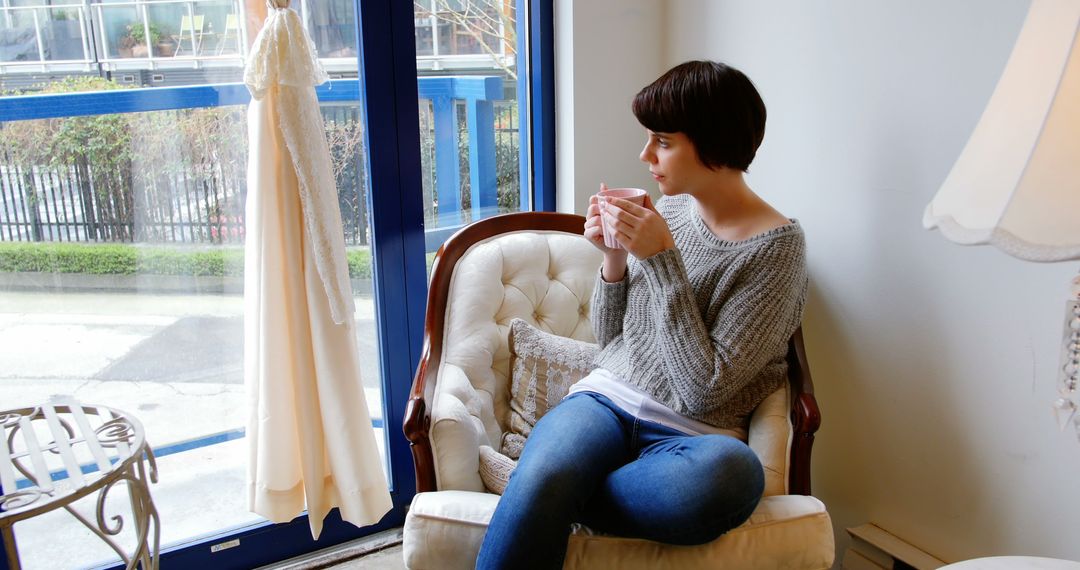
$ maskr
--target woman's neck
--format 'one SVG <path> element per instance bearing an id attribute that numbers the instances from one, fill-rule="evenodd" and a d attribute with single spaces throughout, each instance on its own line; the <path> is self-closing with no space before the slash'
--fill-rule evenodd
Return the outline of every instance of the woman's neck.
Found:
<path id="1" fill-rule="evenodd" d="M 730 168 L 716 171 L 702 191 L 691 193 L 697 203 L 699 215 L 711 232 L 719 238 L 730 241 L 740 241 L 788 223 L 788 219 L 783 216 L 758 196 L 753 191 L 746 183 L 742 172 Z"/>

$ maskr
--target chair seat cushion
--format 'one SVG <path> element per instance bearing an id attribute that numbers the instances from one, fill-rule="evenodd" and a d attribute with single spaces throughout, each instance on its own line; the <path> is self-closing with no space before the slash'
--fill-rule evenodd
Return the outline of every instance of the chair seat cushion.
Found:
<path id="1" fill-rule="evenodd" d="M 708 568 L 755 569 L 781 569 L 785 568 L 822 569 L 831 567 L 834 556 L 834 542 L 831 520 L 822 503 L 812 496 L 780 495 L 763 498 L 748 521 L 712 542 L 697 546 L 675 546 L 639 539 L 631 539 L 595 534 L 584 528 L 575 531 L 570 540 L 565 569 L 639 569 L 643 570 Z M 403 548 L 406 567 L 415 570 L 473 568 L 489 520 L 499 500 L 498 495 L 466 491 L 438 491 L 415 495 L 405 522 Z"/>

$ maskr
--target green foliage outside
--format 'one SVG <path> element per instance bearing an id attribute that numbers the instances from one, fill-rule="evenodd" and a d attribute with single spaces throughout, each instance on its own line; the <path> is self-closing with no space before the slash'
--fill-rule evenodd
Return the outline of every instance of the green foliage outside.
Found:
<path id="1" fill-rule="evenodd" d="M 47 231 L 60 211 L 70 226 L 78 206 L 79 236 L 99 248 L 103 243 L 136 244 L 171 252 L 170 247 L 155 244 L 190 243 L 192 251 L 201 246 L 233 247 L 243 242 L 243 193 L 246 187 L 246 113 L 242 106 L 15 121 L 0 124 L 0 158 L 11 179 L 6 182 L 24 197 L 30 236 L 36 242 L 46 242 L 61 231 Z M 363 126 L 349 105 L 324 105 L 323 110 L 347 246 L 365 246 L 368 241 L 367 191 L 363 161 L 365 155 Z M 506 106 L 496 110 L 497 198 L 500 212 L 519 210 L 517 106 Z M 429 111 L 421 131 L 425 216 L 430 226 L 437 214 L 433 127 Z M 45 93 L 102 91 L 129 88 L 98 77 L 70 77 L 43 87 Z M 466 221 L 472 221 L 468 172 L 468 137 L 463 128 L 458 150 L 462 164 L 461 203 Z M 369 276 L 370 260 L 365 257 L 349 256 L 352 275 Z M 105 259 L 82 262 L 88 268 L 108 267 Z M 162 273 L 201 275 L 194 268 Z M 147 261 L 150 266 L 173 263 Z M 107 273 L 125 273 L 121 271 L 94 270 Z"/>
<path id="2" fill-rule="evenodd" d="M 69 167 L 74 169 L 78 183 L 78 191 L 85 203 L 98 203 L 102 206 L 94 213 L 98 221 L 117 222 L 132 218 L 133 212 L 131 130 L 128 117 L 123 115 L 102 115 L 57 119 L 9 122 L 5 124 L 0 141 L 0 147 L 18 167 L 23 187 L 27 189 L 27 203 L 35 207 L 44 197 L 44 190 L 34 182 L 34 168 L 40 166 Z M 43 89 L 43 93 L 66 93 L 124 89 L 121 85 L 99 77 L 68 77 L 60 81 L 49 84 Z M 32 208 L 31 215 L 36 217 L 38 209 Z M 117 236 L 130 241 L 132 236 Z"/>
<path id="3" fill-rule="evenodd" d="M 139 44 L 145 43 L 146 37 L 144 26 L 142 22 L 129 25 L 129 34 L 134 43 Z M 165 33 L 155 22 L 149 25 L 151 43 L 156 44 Z"/>
<path id="4" fill-rule="evenodd" d="M 243 248 L 221 246 L 203 249 L 170 247 L 138 246 L 127 244 L 94 244 L 9 242 L 0 244 L 0 272 L 79 273 L 101 275 L 157 275 L 221 277 L 243 275 L 244 253 Z M 347 249 L 350 277 L 360 279 L 370 279 L 372 275 L 369 248 Z"/>

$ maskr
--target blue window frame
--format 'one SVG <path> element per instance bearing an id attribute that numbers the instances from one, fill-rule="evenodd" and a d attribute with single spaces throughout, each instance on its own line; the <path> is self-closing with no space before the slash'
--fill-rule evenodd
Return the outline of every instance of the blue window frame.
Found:
<path id="1" fill-rule="evenodd" d="M 404 407 L 420 352 L 426 299 L 425 238 L 421 184 L 413 3 L 396 0 L 357 0 L 357 24 L 361 39 L 359 66 L 367 128 L 371 192 L 373 259 L 382 362 L 393 508 L 378 524 L 360 529 L 341 521 L 335 509 L 327 519 L 320 540 L 312 542 L 306 516 L 284 524 L 264 524 L 237 532 L 225 533 L 169 549 L 161 554 L 162 564 L 173 567 L 247 568 L 272 563 L 400 525 L 416 489 L 410 450 L 401 429 Z M 516 0 L 518 54 L 527 54 L 524 73 L 519 73 L 518 92 L 529 96 L 519 98 L 523 134 L 532 144 L 520 146 L 521 187 L 531 189 L 532 210 L 555 210 L 553 0 Z M 222 88 L 171 89 L 168 97 L 140 96 L 137 90 L 107 94 L 104 99 L 75 98 L 89 106 L 87 113 L 126 112 L 195 106 L 183 98 L 214 99 L 213 104 L 233 104 L 247 95 L 242 86 Z M 0 98 L 0 121 L 41 117 L 41 108 L 20 106 L 19 98 Z M 210 554 L 213 545 L 238 539 L 238 546 Z M 65 105 L 65 115 L 80 114 L 69 105 Z M 0 570 L 7 570 L 6 556 L 0 556 Z"/>

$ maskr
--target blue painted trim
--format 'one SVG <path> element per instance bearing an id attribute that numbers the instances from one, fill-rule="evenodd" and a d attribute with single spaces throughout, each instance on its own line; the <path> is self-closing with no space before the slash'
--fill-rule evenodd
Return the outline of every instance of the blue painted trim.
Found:
<path id="1" fill-rule="evenodd" d="M 445 95 L 439 95 L 432 98 L 432 105 L 434 117 L 435 170 L 438 218 L 437 226 L 459 225 L 462 221 L 460 190 L 460 166 L 458 148 L 458 126 L 456 101 Z"/>
<path id="2" fill-rule="evenodd" d="M 446 77 L 426 77 L 418 78 L 418 91 L 421 98 L 434 98 L 440 96 L 445 96 L 462 99 L 498 100 L 503 98 L 502 79 L 496 76 L 448 76 Z"/>
<path id="3" fill-rule="evenodd" d="M 153 448 L 155 458 L 161 458 L 174 454 L 234 440 L 245 437 L 246 433 L 246 428 L 237 428 L 201 437 L 175 443 L 157 448 Z"/>
<path id="4" fill-rule="evenodd" d="M 226 84 L 157 88 L 121 89 L 109 91 L 84 93 L 41 94 L 0 97 L 0 121 L 54 118 L 119 113 L 129 113 L 175 109 L 247 104 L 251 96 L 242 83 Z"/>
<path id="5" fill-rule="evenodd" d="M 529 19 L 531 26 L 529 60 L 529 74 L 531 81 L 531 133 L 533 174 L 534 210 L 554 211 L 556 207 L 555 164 L 554 50 L 553 9 L 554 0 L 534 0 L 529 3 L 530 9 Z"/>
<path id="6" fill-rule="evenodd" d="M 23 95 L 0 97 L 0 122 L 7 121 L 42 119 L 211 107 L 248 104 L 252 96 L 242 82 L 205 85 L 152 88 L 122 89 L 98 92 Z M 469 100 L 502 100 L 501 78 L 488 76 L 419 78 L 419 98 L 431 99 L 440 96 Z M 316 93 L 320 102 L 354 102 L 360 99 L 359 81 L 355 79 L 334 79 L 316 87 Z"/>
<path id="7" fill-rule="evenodd" d="M 158 448 L 153 448 L 154 458 L 159 459 L 174 454 L 243 438 L 246 431 L 243 427 L 180 442 Z M 55 482 L 69 478 L 65 468 L 58 468 L 50 472 L 50 479 Z M 80 465 L 80 471 L 84 474 L 98 472 L 97 462 L 89 462 Z M 31 480 L 21 478 L 16 481 L 18 490 L 32 486 Z M 115 463 L 116 458 L 110 458 L 110 463 Z"/>
<path id="8" fill-rule="evenodd" d="M 467 118 L 468 142 L 471 206 L 472 210 L 497 209 L 498 204 L 495 135 L 494 128 L 494 108 L 492 102 L 488 100 L 473 99 L 466 102 Z"/>
<path id="9" fill-rule="evenodd" d="M 246 428 L 238 428 L 187 440 L 153 449 L 154 458 L 159 459 L 174 454 L 201 448 L 243 438 L 246 434 Z M 58 468 L 50 472 L 50 479 L 55 482 L 69 478 L 65 468 Z M 79 466 L 83 474 L 98 472 L 97 462 L 88 462 Z M 31 481 L 22 477 L 16 480 L 17 489 L 27 488 L 32 485 Z M 372 418 L 372 426 L 376 429 L 382 429 L 384 425 L 381 418 Z M 115 463 L 116 458 L 110 458 L 110 463 Z"/>
<path id="10" fill-rule="evenodd" d="M 362 85 L 392 87 L 378 90 L 368 89 L 362 102 L 366 118 L 372 222 L 373 258 L 377 319 L 380 329 L 380 349 L 383 378 L 384 414 L 388 426 L 401 426 L 413 374 L 419 360 L 427 289 L 419 127 L 417 103 L 419 89 L 415 63 L 415 40 L 413 3 L 396 0 L 360 0 Z M 391 459 L 390 472 L 395 505 L 407 505 L 416 491 L 410 448 L 402 430 L 387 428 L 386 432 Z"/>
<path id="11" fill-rule="evenodd" d="M 530 71 L 528 63 L 529 43 L 529 21 L 526 0 L 515 0 L 516 28 L 515 46 L 517 73 L 517 100 L 519 139 L 519 206 L 522 211 L 530 211 L 534 209 L 532 198 L 532 177 L 530 164 L 531 150 L 530 104 L 529 81 Z"/>

